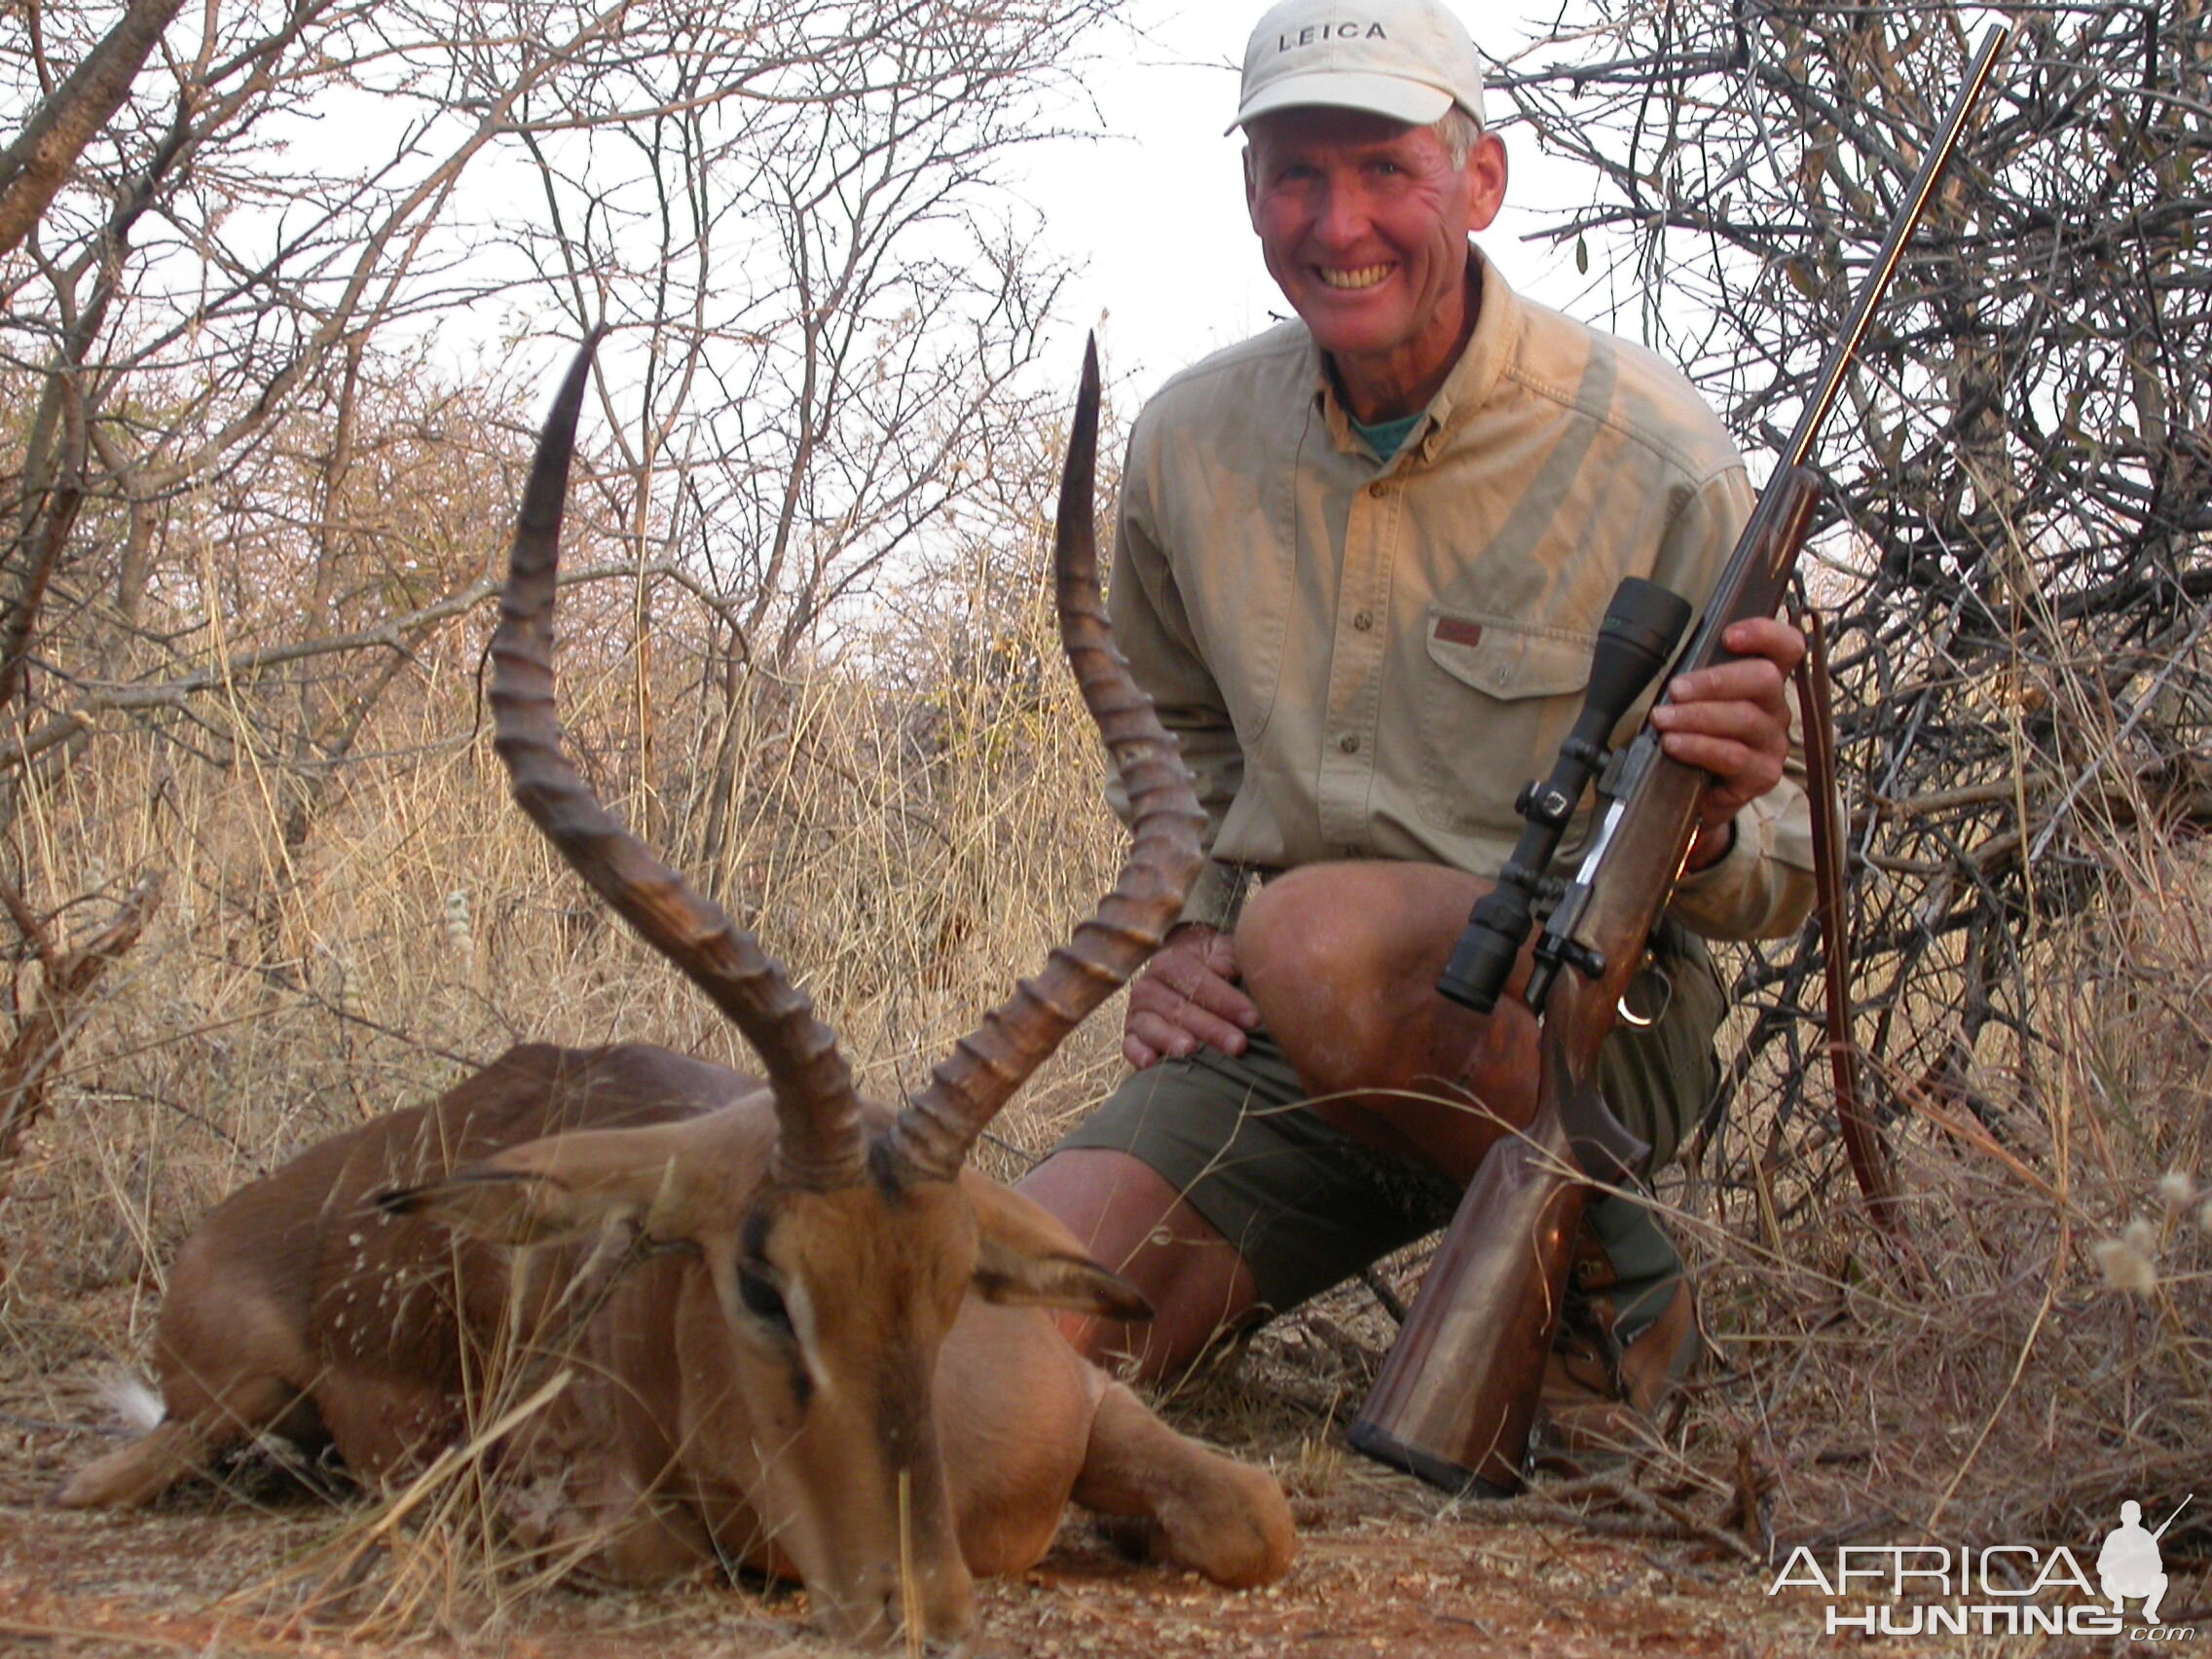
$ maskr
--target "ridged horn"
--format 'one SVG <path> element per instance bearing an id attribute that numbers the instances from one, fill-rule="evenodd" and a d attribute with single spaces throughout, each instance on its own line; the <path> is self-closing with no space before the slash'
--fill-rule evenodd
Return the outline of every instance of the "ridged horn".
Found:
<path id="1" fill-rule="evenodd" d="M 894 1165 L 922 1178 L 952 1179 L 987 1124 L 1073 1028 L 1144 964 L 1172 925 L 1200 865 L 1199 841 L 1203 824 L 1190 772 L 1113 640 L 1101 598 L 1092 519 L 1099 384 L 1094 341 L 1088 346 L 1060 492 L 1055 540 L 1056 599 L 1062 644 L 1086 705 L 1099 727 L 1131 805 L 1131 846 L 1114 888 L 1034 979 L 1026 980 L 935 1069 L 931 1085 L 911 1097 L 888 1131 Z"/>
<path id="2" fill-rule="evenodd" d="M 736 1025 L 756 1054 L 773 1088 L 779 1126 L 773 1173 L 787 1184 L 828 1191 L 857 1183 L 865 1169 L 865 1140 L 850 1073 L 830 1030 L 815 1016 L 811 1001 L 717 903 L 694 891 L 602 806 L 562 752 L 551 657 L 559 534 L 578 415 L 600 331 L 595 329 L 578 350 L 541 433 L 512 546 L 499 622 L 492 641 L 495 747 L 509 772 L 513 796 L 572 867 L 651 945 L 689 977 Z"/>

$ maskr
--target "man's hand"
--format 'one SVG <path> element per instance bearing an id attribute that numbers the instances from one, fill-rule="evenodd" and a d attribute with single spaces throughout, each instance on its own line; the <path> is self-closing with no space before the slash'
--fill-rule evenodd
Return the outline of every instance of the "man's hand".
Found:
<path id="1" fill-rule="evenodd" d="M 1676 678 L 1667 688 L 1671 700 L 1652 709 L 1651 720 L 1661 734 L 1663 752 L 1672 759 L 1706 770 L 1716 780 L 1705 798 L 1699 836 L 1692 850 L 1688 867 L 1701 868 L 1724 856 L 1730 844 L 1728 829 L 1740 807 L 1768 793 L 1781 781 L 1788 753 L 1789 715 L 1784 688 L 1807 648 L 1799 630 L 1777 618 L 1747 618 L 1728 625 L 1721 640 L 1740 659 Z"/>
<path id="2" fill-rule="evenodd" d="M 1238 975 L 1231 937 L 1201 924 L 1186 923 L 1176 927 L 1131 986 L 1124 1025 L 1124 1056 L 1134 1069 L 1145 1069 L 1167 1057 L 1187 1057 L 1203 1045 L 1233 1055 L 1243 1052 L 1246 1033 L 1259 1023 L 1258 1010 L 1236 983 Z"/>

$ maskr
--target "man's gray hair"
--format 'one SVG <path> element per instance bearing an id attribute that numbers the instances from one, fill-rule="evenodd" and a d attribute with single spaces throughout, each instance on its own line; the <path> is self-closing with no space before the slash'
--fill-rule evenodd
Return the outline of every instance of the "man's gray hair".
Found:
<path id="1" fill-rule="evenodd" d="M 1482 124 L 1464 108 L 1455 102 L 1431 128 L 1446 150 L 1454 170 L 1462 169 L 1483 129 Z"/>

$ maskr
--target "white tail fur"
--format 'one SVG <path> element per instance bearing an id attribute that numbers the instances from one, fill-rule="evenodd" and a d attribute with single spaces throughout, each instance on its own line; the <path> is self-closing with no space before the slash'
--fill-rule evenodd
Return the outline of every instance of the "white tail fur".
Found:
<path id="1" fill-rule="evenodd" d="M 166 1414 L 162 1394 L 144 1378 L 134 1371 L 117 1371 L 101 1380 L 96 1390 L 99 1400 L 127 1426 L 138 1434 L 150 1433 L 164 1421 Z"/>

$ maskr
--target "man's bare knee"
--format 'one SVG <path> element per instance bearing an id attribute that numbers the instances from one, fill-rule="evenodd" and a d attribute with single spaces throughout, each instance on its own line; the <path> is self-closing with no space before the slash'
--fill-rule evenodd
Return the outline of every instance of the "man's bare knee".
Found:
<path id="1" fill-rule="evenodd" d="M 1461 1183 L 1469 1179 L 1504 1124 L 1526 1123 L 1533 1107 L 1534 1021 L 1524 1006 L 1509 1002 L 1481 1017 L 1445 1001 L 1435 983 L 1486 882 L 1431 865 L 1375 861 L 1304 866 L 1269 884 L 1247 906 L 1235 942 L 1247 989 L 1323 1118 L 1368 1144 L 1427 1162 Z"/>
<path id="2" fill-rule="evenodd" d="M 1312 1017 L 1381 1014 L 1415 990 L 1425 994 L 1486 884 L 1461 872 L 1424 864 L 1365 861 L 1304 866 L 1267 884 L 1247 904 L 1235 937 L 1236 955 L 1246 981 L 1273 1029 Z"/>
<path id="3" fill-rule="evenodd" d="M 1019 1190 L 1067 1225 L 1096 1260 L 1131 1282 L 1153 1306 L 1155 1318 L 1143 1325 L 1061 1313 L 1059 1326 L 1083 1355 L 1146 1381 L 1175 1374 L 1200 1356 L 1220 1329 L 1246 1321 L 1257 1303 L 1257 1290 L 1245 1261 L 1165 1177 L 1130 1154 L 1103 1148 L 1076 1148 L 1054 1154 L 1019 1182 Z"/>

